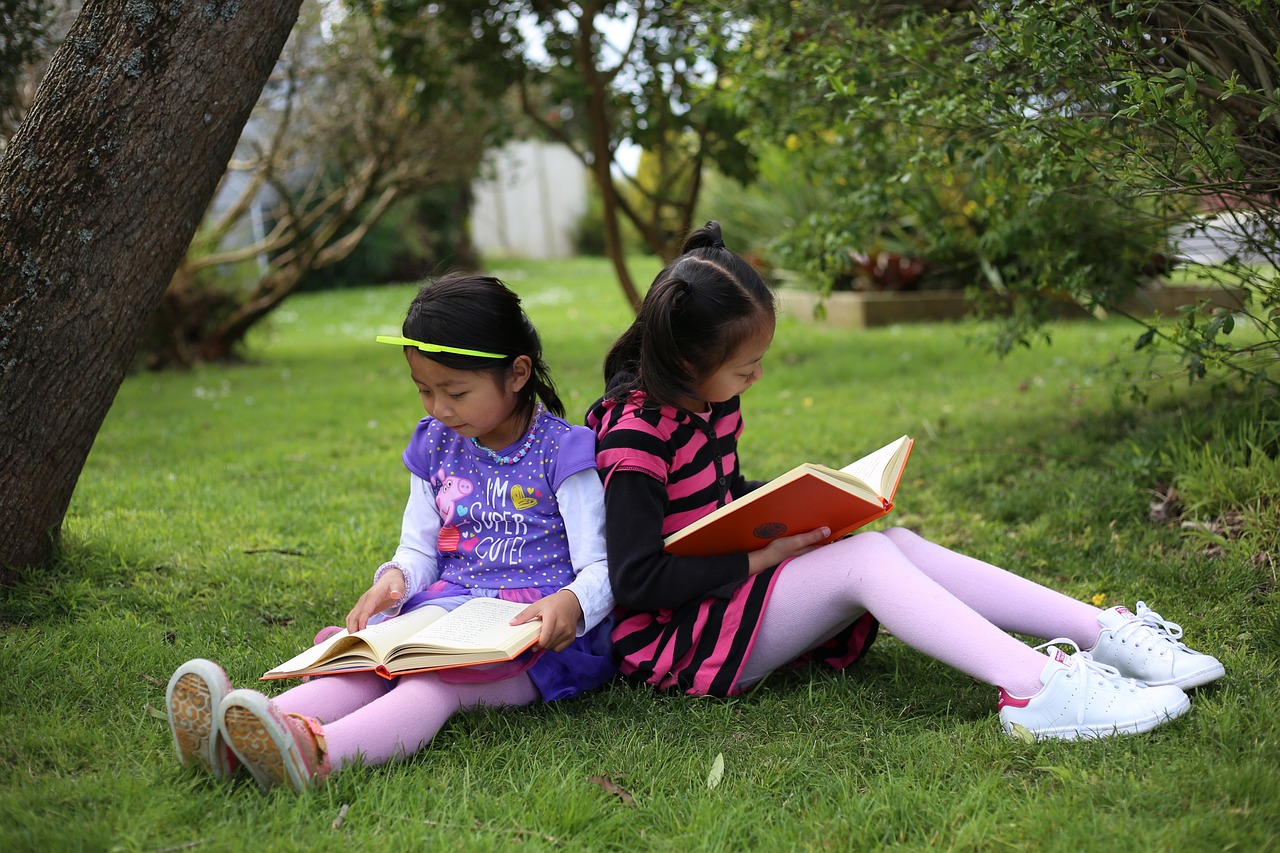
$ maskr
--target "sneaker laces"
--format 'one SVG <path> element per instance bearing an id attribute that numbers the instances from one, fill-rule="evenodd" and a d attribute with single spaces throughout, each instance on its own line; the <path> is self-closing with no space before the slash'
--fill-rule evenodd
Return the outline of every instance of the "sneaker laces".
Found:
<path id="1" fill-rule="evenodd" d="M 1069 670 L 1067 677 L 1073 679 L 1081 676 L 1084 692 L 1077 710 L 1077 725 L 1084 723 L 1085 713 L 1088 706 L 1089 688 L 1094 676 L 1102 683 L 1109 683 L 1116 689 L 1127 689 L 1133 693 L 1141 686 L 1135 679 L 1123 677 L 1117 668 L 1094 659 L 1090 653 L 1082 650 L 1076 642 L 1068 638 L 1059 637 L 1036 646 L 1035 650 L 1043 650 L 1052 655 L 1050 648 L 1061 651 L 1061 646 L 1069 646 L 1075 650 L 1068 658 L 1068 663 L 1064 664 Z"/>
<path id="2" fill-rule="evenodd" d="M 1123 644 L 1132 643 L 1136 645 L 1147 643 L 1148 650 L 1154 650 L 1157 645 L 1171 645 L 1176 649 L 1188 648 L 1180 640 L 1183 634 L 1182 627 L 1178 624 L 1165 619 L 1142 601 L 1137 601 L 1135 618 L 1128 621 L 1114 632 L 1114 637 Z"/>

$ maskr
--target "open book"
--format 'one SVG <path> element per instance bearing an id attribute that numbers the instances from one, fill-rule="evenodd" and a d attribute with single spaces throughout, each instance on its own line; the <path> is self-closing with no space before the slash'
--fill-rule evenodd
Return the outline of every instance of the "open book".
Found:
<path id="1" fill-rule="evenodd" d="M 904 436 L 839 470 L 806 462 L 665 538 L 664 547 L 669 553 L 686 556 L 706 556 L 758 550 L 777 537 L 802 533 L 826 526 L 832 533 L 824 542 L 832 541 L 888 513 L 914 442 L 910 437 Z"/>
<path id="2" fill-rule="evenodd" d="M 491 598 L 473 598 L 449 613 L 439 607 L 425 606 L 351 634 L 344 630 L 265 673 L 260 680 L 372 670 L 389 679 L 405 673 L 500 662 L 513 659 L 537 641 L 543 624 L 538 619 L 515 627 L 508 624 L 527 604 Z"/>

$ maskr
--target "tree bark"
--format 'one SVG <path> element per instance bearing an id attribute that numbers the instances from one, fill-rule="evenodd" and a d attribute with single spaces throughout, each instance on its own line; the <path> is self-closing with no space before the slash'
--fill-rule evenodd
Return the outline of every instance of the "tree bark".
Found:
<path id="1" fill-rule="evenodd" d="M 28 115 L 0 161 L 0 566 L 20 569 L 49 559 L 85 460 L 150 319 L 198 225 L 244 125 L 296 19 L 302 0 L 88 0 L 51 65 Z"/>
<path id="2" fill-rule="evenodd" d="M 596 68 L 592 45 L 593 39 L 597 38 L 593 25 L 596 8 L 585 9 L 579 21 L 580 32 L 575 44 L 579 64 L 587 89 L 587 107 L 589 119 L 590 146 L 592 153 L 591 169 L 601 192 L 605 250 L 615 269 L 621 288 L 633 311 L 638 311 L 641 298 L 626 266 L 617 207 L 617 195 L 611 172 L 614 156 L 609 137 L 607 86 Z"/>

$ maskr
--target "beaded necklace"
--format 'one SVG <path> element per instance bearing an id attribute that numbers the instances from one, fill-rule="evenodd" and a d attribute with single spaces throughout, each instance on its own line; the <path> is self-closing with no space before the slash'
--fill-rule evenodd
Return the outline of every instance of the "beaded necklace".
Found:
<path id="1" fill-rule="evenodd" d="M 484 452 L 496 463 L 500 465 L 512 465 L 517 463 L 525 457 L 533 445 L 535 438 L 535 430 L 538 419 L 544 412 L 543 404 L 538 400 L 531 418 L 527 436 L 516 452 L 509 455 L 500 455 L 495 451 L 479 443 L 475 436 L 469 439 L 475 448 Z"/>

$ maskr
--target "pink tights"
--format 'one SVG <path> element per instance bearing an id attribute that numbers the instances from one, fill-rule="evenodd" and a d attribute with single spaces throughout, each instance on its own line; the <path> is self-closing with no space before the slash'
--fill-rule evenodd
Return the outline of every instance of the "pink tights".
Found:
<path id="1" fill-rule="evenodd" d="M 761 620 L 756 640 L 738 684 L 746 687 L 837 633 L 865 612 L 872 612 L 885 629 L 905 644 L 986 683 L 999 686 L 1015 695 L 1028 696 L 1041 689 L 1040 675 L 1048 658 L 1005 632 L 1015 632 L 1042 638 L 1068 637 L 1085 650 L 1093 646 L 1099 636 L 1098 609 L 999 568 L 938 546 L 901 527 L 881 532 L 867 532 L 830 544 L 792 560 L 781 570 Z"/>
<path id="2" fill-rule="evenodd" d="M 474 683 L 449 683 L 430 673 L 402 675 L 394 689 L 388 690 L 388 682 L 372 672 L 315 678 L 272 699 L 282 711 L 318 718 L 323 722 L 329 756 L 334 771 L 358 758 L 366 765 L 377 765 L 409 756 L 427 744 L 453 713 L 482 706 L 496 707 L 528 705 L 541 695 L 525 673 L 497 681 Z"/>

